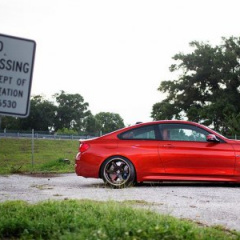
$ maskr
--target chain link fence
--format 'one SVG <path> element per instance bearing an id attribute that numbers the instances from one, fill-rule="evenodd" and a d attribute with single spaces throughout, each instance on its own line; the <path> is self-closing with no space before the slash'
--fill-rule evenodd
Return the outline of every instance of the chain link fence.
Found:
<path id="1" fill-rule="evenodd" d="M 48 132 L 38 131 L 33 131 L 35 130 L 29 131 L 17 131 L 9 130 L 3 129 L 5 130 L 0 130 L 0 137 L 5 138 L 3 137 L 10 138 L 25 138 L 44 139 L 51 139 L 55 140 L 60 139 L 70 140 L 89 139 L 96 137 L 103 135 L 102 134 L 101 132 L 93 133 L 83 133 L 79 135 L 67 134 L 58 134 L 56 133 L 52 134 Z"/>
<path id="2" fill-rule="evenodd" d="M 101 135 L 101 133 L 95 133 L 93 134 L 85 133 L 77 135 L 67 134 L 53 134 L 46 132 L 36 131 L 12 131 L 4 129 L 5 130 L 0 130 L 0 173 L 16 173 L 21 171 L 25 172 L 44 171 L 49 171 L 54 172 L 56 167 L 59 172 L 59 168 L 63 168 L 63 171 L 74 171 L 74 159 L 77 153 L 80 139 L 90 139 Z M 66 163 L 70 163 L 67 166 Z"/>

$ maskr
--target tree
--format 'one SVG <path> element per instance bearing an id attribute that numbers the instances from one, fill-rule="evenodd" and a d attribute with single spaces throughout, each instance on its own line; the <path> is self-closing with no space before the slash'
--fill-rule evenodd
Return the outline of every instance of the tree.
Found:
<path id="1" fill-rule="evenodd" d="M 152 116 L 154 120 L 163 119 L 186 119 L 193 121 L 199 122 L 212 127 L 216 130 L 225 133 L 229 133 L 229 122 L 228 117 L 233 114 L 237 115 L 240 111 L 240 105 L 239 101 L 240 93 L 240 38 L 231 37 L 227 39 L 222 37 L 222 45 L 213 47 L 208 43 L 202 43 L 195 41 L 189 44 L 194 49 L 192 53 L 185 54 L 181 53 L 177 54 L 172 58 L 177 62 L 170 66 L 170 71 L 178 73 L 179 78 L 172 81 L 162 81 L 158 90 L 163 93 L 167 93 L 167 97 L 162 101 L 153 105 Z"/>
<path id="2" fill-rule="evenodd" d="M 228 120 L 227 124 L 229 127 L 229 135 L 234 136 L 235 136 L 240 133 L 240 113 L 237 114 L 237 115 L 233 113 L 232 115 L 228 116 L 226 116 L 227 121 Z"/>
<path id="3" fill-rule="evenodd" d="M 93 115 L 91 114 L 85 118 L 83 123 L 84 125 L 84 131 L 89 134 L 91 135 L 95 135 L 97 132 L 98 134 L 101 128 L 101 124 L 98 119 L 95 119 L 97 118 Z"/>
<path id="4" fill-rule="evenodd" d="M 20 125 L 19 118 L 10 116 L 3 116 L 2 119 L 1 123 L 0 128 L 13 130 L 21 128 L 20 127 Z"/>
<path id="5" fill-rule="evenodd" d="M 56 106 L 51 102 L 45 99 L 42 96 L 39 95 L 31 97 L 31 101 L 30 110 L 30 114 L 28 118 L 22 118 L 20 119 L 20 123 L 21 129 L 25 130 L 29 130 L 34 129 L 42 131 L 48 131 L 53 129 L 54 127 L 54 122 L 56 110 Z"/>
<path id="6" fill-rule="evenodd" d="M 63 90 L 59 93 L 53 95 L 56 104 L 44 99 L 45 98 L 39 95 L 31 97 L 30 115 L 26 118 L 2 117 L 2 127 L 5 128 L 15 130 L 17 129 L 22 130 L 29 130 L 34 129 L 37 131 L 54 131 L 58 133 L 82 133 L 84 130 L 84 134 L 96 135 L 100 133 L 100 131 L 104 133 L 110 132 L 120 128 L 124 127 L 123 119 L 121 118 L 119 114 L 111 113 L 106 113 L 102 112 L 94 116 L 88 108 L 88 103 L 84 102 L 83 97 L 79 94 L 66 94 Z"/>
<path id="7" fill-rule="evenodd" d="M 69 129 L 73 129 L 79 131 L 81 131 L 83 127 L 83 122 L 84 118 L 88 116 L 91 112 L 88 109 L 89 104 L 86 101 L 85 103 L 83 97 L 79 94 L 67 94 L 63 91 L 61 91 L 61 92 L 54 95 L 55 99 L 56 97 L 57 107 L 55 123 L 55 130 L 66 128 Z"/>
<path id="8" fill-rule="evenodd" d="M 3 117 L 3 128 L 12 129 L 30 130 L 34 129 L 42 131 L 48 131 L 54 127 L 54 123 L 56 107 L 53 103 L 49 101 L 44 99 L 42 96 L 38 95 L 37 96 L 33 96 L 30 101 L 30 112 L 29 117 L 25 118 Z"/>
<path id="9" fill-rule="evenodd" d="M 122 118 L 121 118 L 119 114 L 107 112 L 101 112 L 97 114 L 96 113 L 95 117 L 98 123 L 99 123 L 99 127 L 100 127 L 99 131 L 101 131 L 104 133 L 108 133 L 124 127 L 124 123 Z"/>

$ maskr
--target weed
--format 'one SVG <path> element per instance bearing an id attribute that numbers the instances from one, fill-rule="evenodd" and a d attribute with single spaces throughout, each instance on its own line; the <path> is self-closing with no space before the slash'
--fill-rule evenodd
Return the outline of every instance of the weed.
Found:
<path id="1" fill-rule="evenodd" d="M 203 226 L 200 227 L 196 224 L 182 220 L 178 220 L 169 216 L 164 216 L 145 210 L 137 210 L 122 204 L 113 202 L 97 202 L 86 200 L 79 201 L 75 200 L 66 200 L 64 201 L 51 201 L 43 202 L 33 205 L 20 201 L 15 201 L 0 203 L 0 239 L 7 239 L 88 239 L 92 240 L 97 239 L 173 239 L 195 240 L 208 239 L 216 240 L 226 239 L 240 239 L 240 234 L 236 232 L 227 232 L 223 229 Z"/>

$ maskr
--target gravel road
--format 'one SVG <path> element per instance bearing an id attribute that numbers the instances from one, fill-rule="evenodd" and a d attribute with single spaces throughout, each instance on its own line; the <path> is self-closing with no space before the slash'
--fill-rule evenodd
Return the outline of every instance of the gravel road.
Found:
<path id="1" fill-rule="evenodd" d="M 168 214 L 180 218 L 191 219 L 197 222 L 208 225 L 221 225 L 227 228 L 240 231 L 240 187 L 235 185 L 214 183 L 168 183 L 148 184 L 122 189 L 112 189 L 108 188 L 104 185 L 102 180 L 96 179 L 87 179 L 77 176 L 74 174 L 48 175 L 18 175 L 0 176 L 0 203 L 9 200 L 23 200 L 32 203 L 51 199 L 55 200 L 68 199 L 87 199 L 104 201 L 111 200 L 119 201 L 130 200 L 137 200 L 146 202 L 145 207 L 159 213 Z"/>

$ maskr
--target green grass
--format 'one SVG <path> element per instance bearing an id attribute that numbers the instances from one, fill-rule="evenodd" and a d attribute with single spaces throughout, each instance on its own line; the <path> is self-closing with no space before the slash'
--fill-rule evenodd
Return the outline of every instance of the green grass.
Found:
<path id="1" fill-rule="evenodd" d="M 137 210 L 125 204 L 110 202 L 96 202 L 84 200 L 81 201 L 73 200 L 62 201 L 42 202 L 35 205 L 20 201 L 15 201 L 0 203 L 0 238 L 4 239 L 91 239 L 168 239 L 183 239 L 187 240 L 202 239 L 212 240 L 231 239 L 240 239 L 239 233 L 232 231 L 226 231 L 222 229 L 213 228 L 201 226 L 187 221 L 180 221 L 168 216 L 164 216 L 145 210 Z"/>
<path id="2" fill-rule="evenodd" d="M 12 139 L 2 138 L 0 141 L 0 174 L 4 174 L 26 172 L 54 172 L 58 173 L 67 172 L 74 172 L 74 159 L 77 152 L 79 144 L 77 140 L 56 140 L 34 139 L 34 154 L 32 155 L 32 139 L 17 139 L 19 138 Z M 70 164 L 67 164 L 62 161 L 64 159 L 70 159 Z"/>

